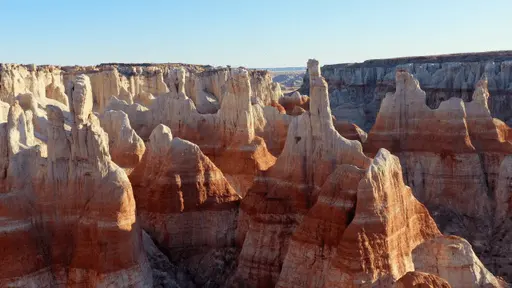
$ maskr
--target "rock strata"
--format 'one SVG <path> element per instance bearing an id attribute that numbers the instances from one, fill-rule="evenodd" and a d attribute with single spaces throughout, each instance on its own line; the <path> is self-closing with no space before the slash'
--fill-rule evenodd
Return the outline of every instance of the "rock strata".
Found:
<path id="1" fill-rule="evenodd" d="M 493 52 L 460 54 L 371 60 L 360 63 L 353 63 L 329 65 L 322 66 L 322 72 L 328 83 L 331 106 L 333 113 L 338 119 L 351 121 L 368 132 L 375 121 L 380 105 L 386 93 L 396 90 L 395 75 L 397 71 L 406 71 L 413 74 L 426 94 L 426 102 L 430 108 L 437 108 L 440 103 L 450 98 L 455 97 L 470 101 L 476 85 L 483 75 L 487 75 L 489 82 L 489 90 L 492 97 L 489 105 L 492 115 L 510 125 L 512 121 L 511 98 L 512 84 L 512 51 L 499 51 Z M 307 72 L 300 92 L 308 92 L 309 83 Z"/>
<path id="2" fill-rule="evenodd" d="M 64 129 L 64 115 L 58 106 L 47 106 L 48 124 L 47 157 L 43 157 L 39 146 L 34 146 L 34 137 L 30 119 L 16 102 L 11 106 L 2 139 L 7 144 L 1 167 L 7 168 L 2 177 L 1 222 L 4 264 L 0 266 L 0 287 L 53 287 L 58 286 L 81 287 L 104 287 L 108 286 L 127 287 L 152 287 L 151 271 L 141 241 L 141 231 L 136 220 L 134 200 L 130 183 L 124 171 L 111 161 L 108 149 L 108 137 L 99 125 L 99 121 L 92 113 L 92 99 L 90 82 L 87 76 L 78 77 L 73 84 L 70 100 L 73 122 L 70 133 Z"/>
<path id="3" fill-rule="evenodd" d="M 508 141 L 509 127 L 499 120 L 493 119 L 487 105 L 489 94 L 486 79 L 482 79 L 478 84 L 470 102 L 465 102 L 455 97 L 441 103 L 437 109 L 431 109 L 425 103 L 425 92 L 420 89 L 419 83 L 409 72 L 398 72 L 396 76 L 397 89 L 395 93 L 388 93 L 382 102 L 381 109 L 365 143 L 365 151 L 371 155 L 382 146 L 394 153 L 401 159 L 406 183 L 412 187 L 416 197 L 428 207 L 443 233 L 453 234 L 465 237 L 473 244 L 476 252 L 494 272 L 508 270 L 502 268 L 494 267 L 492 254 L 507 248 L 495 244 L 500 239 L 500 235 L 507 235 L 512 232 L 504 226 L 496 225 L 492 211 L 501 200 L 496 198 L 496 190 L 501 163 L 507 154 L 512 153 L 512 143 Z"/>
<path id="4" fill-rule="evenodd" d="M 338 134 L 333 125 L 327 97 L 327 85 L 321 76 L 317 60 L 309 60 L 308 65 L 314 84 L 311 88 L 311 106 L 310 112 L 294 118 L 290 124 L 284 149 L 278 158 L 275 165 L 258 177 L 242 202 L 241 210 L 242 215 L 239 221 L 239 241 L 243 243 L 236 275 L 237 280 L 259 287 L 266 287 L 276 285 L 291 235 L 304 216 L 312 206 L 328 176 L 336 169 L 336 165 L 345 164 L 351 164 L 365 169 L 370 163 L 370 159 L 363 155 L 360 142 L 347 140 Z"/>

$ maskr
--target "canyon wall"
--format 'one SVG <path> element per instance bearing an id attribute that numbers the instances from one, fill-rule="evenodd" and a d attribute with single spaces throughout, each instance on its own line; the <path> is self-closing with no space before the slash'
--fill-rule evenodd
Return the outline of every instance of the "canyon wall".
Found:
<path id="1" fill-rule="evenodd" d="M 441 102 L 452 97 L 461 98 L 465 101 L 470 101 L 477 82 L 486 74 L 489 85 L 489 91 L 492 96 L 489 100 L 489 107 L 493 116 L 506 122 L 510 125 L 512 121 L 512 51 L 448 55 L 371 60 L 360 63 L 353 63 L 329 65 L 322 66 L 322 73 L 329 85 L 329 90 L 332 112 L 337 119 L 351 121 L 367 131 L 373 126 L 383 98 L 387 92 L 394 92 L 396 87 L 395 74 L 398 69 L 411 73 L 419 82 L 421 87 L 426 93 L 426 104 L 432 108 L 437 108 Z M 307 73 L 300 93 L 307 94 L 309 87 L 309 81 Z"/>

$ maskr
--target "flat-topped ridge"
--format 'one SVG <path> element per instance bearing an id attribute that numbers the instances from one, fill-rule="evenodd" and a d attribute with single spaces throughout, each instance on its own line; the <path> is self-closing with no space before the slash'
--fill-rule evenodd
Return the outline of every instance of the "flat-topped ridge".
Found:
<path id="1" fill-rule="evenodd" d="M 340 68 L 349 67 L 353 68 L 372 67 L 391 67 L 404 64 L 413 63 L 421 64 L 422 63 L 434 63 L 457 62 L 480 62 L 495 61 L 499 62 L 508 60 L 512 61 L 512 50 L 507 50 L 503 51 L 478 52 L 470 53 L 465 53 L 443 54 L 438 55 L 416 56 L 394 58 L 378 59 L 372 59 L 356 63 L 342 63 L 338 64 L 324 65 L 323 68 Z"/>

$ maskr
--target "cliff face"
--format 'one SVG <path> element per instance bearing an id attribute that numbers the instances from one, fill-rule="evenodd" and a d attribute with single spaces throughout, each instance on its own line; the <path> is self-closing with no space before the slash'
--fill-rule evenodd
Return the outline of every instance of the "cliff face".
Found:
<path id="1" fill-rule="evenodd" d="M 394 76 L 397 70 L 404 70 L 414 75 L 419 82 L 421 87 L 426 93 L 426 104 L 432 108 L 437 108 L 441 102 L 452 97 L 461 98 L 465 101 L 470 101 L 477 82 L 486 74 L 489 84 L 489 91 L 492 96 L 489 101 L 489 107 L 493 116 L 510 124 L 512 120 L 512 51 L 434 56 L 374 60 L 369 60 L 362 63 L 327 65 L 322 67 L 322 73 L 329 85 L 331 108 L 335 118 L 348 120 L 368 131 L 374 122 L 382 100 L 387 92 L 395 92 L 396 84 Z M 309 82 L 307 74 L 300 92 L 307 93 Z"/>

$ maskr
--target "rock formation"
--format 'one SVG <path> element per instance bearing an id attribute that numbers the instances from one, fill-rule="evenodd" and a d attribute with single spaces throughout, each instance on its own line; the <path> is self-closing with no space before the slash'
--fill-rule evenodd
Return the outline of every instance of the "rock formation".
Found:
<path id="1" fill-rule="evenodd" d="M 41 140 L 45 142 L 47 141 L 47 134 L 49 122 L 46 109 L 48 105 L 59 107 L 63 113 L 66 127 L 67 126 L 68 128 L 72 121 L 72 118 L 69 112 L 69 107 L 59 102 L 52 99 L 46 98 L 36 98 L 32 93 L 26 93 L 17 95 L 16 100 L 25 111 L 30 111 L 34 128 L 34 132 L 36 137 Z"/>
<path id="2" fill-rule="evenodd" d="M 347 140 L 338 134 L 334 128 L 331 117 L 327 95 L 327 86 L 320 74 L 317 60 L 309 60 L 308 65 L 311 77 L 314 81 L 311 87 L 311 111 L 293 119 L 288 129 L 288 133 L 284 149 L 278 158 L 275 165 L 258 177 L 242 202 L 239 224 L 239 243 L 243 242 L 243 247 L 239 259 L 236 277 L 238 281 L 261 287 L 273 286 L 277 282 L 291 234 L 311 207 L 327 177 L 336 169 L 336 165 L 351 164 L 365 169 L 371 162 L 362 152 L 362 147 L 359 142 Z"/>
<path id="3" fill-rule="evenodd" d="M 338 243 L 343 236 L 344 231 L 352 220 L 356 204 L 358 187 L 359 183 L 364 176 L 365 171 L 354 166 L 344 164 L 339 166 L 327 179 L 321 189 L 317 201 L 304 217 L 303 221 L 297 228 L 291 238 L 278 283 L 276 287 L 323 287 L 331 258 L 335 256 Z"/>
<path id="4" fill-rule="evenodd" d="M 214 114 L 202 114 L 198 112 L 194 103 L 187 95 L 185 87 L 185 71 L 176 72 L 175 87 L 168 93 L 156 98 L 150 108 L 146 109 L 137 104 L 129 105 L 124 101 L 113 99 L 106 109 L 113 110 L 123 110 L 128 114 L 133 128 L 144 139 L 148 139 L 149 135 L 154 128 L 160 124 L 164 124 L 170 128 L 174 135 L 197 144 L 200 148 L 223 172 L 230 183 L 240 195 L 244 196 L 247 190 L 252 184 L 255 174 L 261 170 L 265 170 L 275 163 L 275 158 L 268 151 L 264 140 L 255 134 L 255 114 L 251 100 L 252 90 L 248 71 L 243 69 L 234 69 L 229 72 L 227 82 L 221 88 L 222 99 L 221 106 L 218 112 Z M 239 159 L 235 163 L 231 159 Z"/>
<path id="5" fill-rule="evenodd" d="M 3 263 L 0 267 L 0 286 L 41 287 L 67 286 L 72 287 L 84 286 L 95 287 L 118 286 L 152 287 L 151 271 L 141 244 L 141 231 L 136 221 L 135 204 L 130 183 L 124 171 L 112 162 L 108 150 L 108 139 L 106 133 L 100 128 L 99 121 L 92 113 L 92 99 L 90 82 L 86 76 L 79 76 L 73 84 L 70 104 L 73 121 L 70 132 L 65 130 L 63 112 L 56 106 L 48 106 L 48 128 L 47 157 L 43 157 L 40 146 L 34 146 L 34 138 L 30 120 L 16 102 L 10 108 L 7 125 L 3 124 L 2 141 L 6 142 L 1 168 L 5 168 L 2 178 L 1 222 L 3 247 L 2 252 Z"/>
<path id="6" fill-rule="evenodd" d="M 512 51 L 495 52 L 475 53 L 386 59 L 370 60 L 360 63 L 352 63 L 322 66 L 322 72 L 329 85 L 330 102 L 333 113 L 337 119 L 350 121 L 368 132 L 375 121 L 382 100 L 386 93 L 394 91 L 396 87 L 395 76 L 397 71 L 404 70 L 414 75 L 418 80 L 426 94 L 427 105 L 432 108 L 437 108 L 440 103 L 452 97 L 462 98 L 466 101 L 470 101 L 476 85 L 483 75 L 487 75 L 489 82 L 489 90 L 492 97 L 489 105 L 493 116 L 511 125 L 512 121 L 511 99 L 510 94 L 512 87 Z M 310 86 L 307 72 L 300 92 L 306 93 Z"/>
<path id="7" fill-rule="evenodd" d="M 366 152 L 372 154 L 382 147 L 389 150 L 400 158 L 403 166 L 406 183 L 412 187 L 416 197 L 428 207 L 443 233 L 453 234 L 465 237 L 473 244 L 476 252 L 487 265 L 491 265 L 496 250 L 506 249 L 506 245 L 498 246 L 494 243 L 499 240 L 501 233 L 510 234 L 512 230 L 496 225 L 491 212 L 498 203 L 495 194 L 501 163 L 506 155 L 512 153 L 512 143 L 508 141 L 509 127 L 499 120 L 493 119 L 487 106 L 487 81 L 484 79 L 479 82 L 470 102 L 464 103 L 461 99 L 453 98 L 441 103 L 437 109 L 431 109 L 425 103 L 425 92 L 420 89 L 418 81 L 408 72 L 397 72 L 396 78 L 397 88 L 396 93 L 388 93 L 383 101 L 374 126 L 370 132 L 365 147 Z"/>
<path id="8" fill-rule="evenodd" d="M 67 105 L 67 99 L 66 94 L 70 94 L 70 84 L 79 74 L 85 74 L 89 76 L 91 83 L 95 111 L 103 112 L 113 95 L 129 104 L 137 102 L 147 107 L 151 99 L 146 96 L 150 94 L 157 96 L 170 92 L 174 89 L 177 68 L 185 69 L 185 87 L 186 93 L 195 103 L 200 113 L 215 113 L 219 108 L 222 101 L 221 88 L 228 80 L 229 68 L 214 68 L 209 66 L 177 64 L 106 64 L 82 67 L 20 65 L 12 64 L 0 64 L 0 100 L 9 103 L 13 103 L 15 97 L 19 94 L 32 93 L 37 99 L 44 98 L 50 98 Z M 249 74 L 254 99 L 259 99 L 266 105 L 278 100 L 282 94 L 277 83 L 272 82 L 269 71 L 251 70 Z"/>
<path id="9" fill-rule="evenodd" d="M 234 247 L 236 223 L 238 212 L 239 196 L 224 177 L 223 173 L 203 154 L 197 145 L 179 138 L 173 138 L 169 127 L 159 124 L 152 133 L 142 163 L 130 174 L 130 179 L 133 185 L 138 215 L 141 220 L 141 225 L 157 242 L 160 246 L 175 254 L 205 254 L 205 249 L 223 249 Z M 201 275 L 206 279 L 215 275 Z"/>
<path id="10" fill-rule="evenodd" d="M 178 64 L 106 64 L 84 67 L 1 65 L 0 72 L 0 240 L 1 244 L 0 287 L 152 287 L 471 287 L 504 287 L 508 285 L 490 272 L 509 278 L 512 232 L 512 130 L 503 122 L 492 117 L 488 104 L 489 88 L 495 86 L 492 75 L 482 78 L 466 102 L 454 97 L 440 103 L 435 110 L 427 106 L 431 100 L 411 74 L 401 70 L 396 73 L 396 91 L 385 96 L 373 127 L 368 135 L 348 118 L 365 115 L 367 102 L 354 111 L 329 102 L 327 81 L 321 75 L 318 60 L 308 61 L 308 96 L 297 94 L 281 97 L 280 87 L 263 71 Z M 331 106 L 349 111 L 339 121 L 331 114 Z M 337 77 L 338 69 L 325 77 Z M 362 73 L 365 82 L 373 74 Z M 446 236 L 440 232 L 467 237 Z"/>

